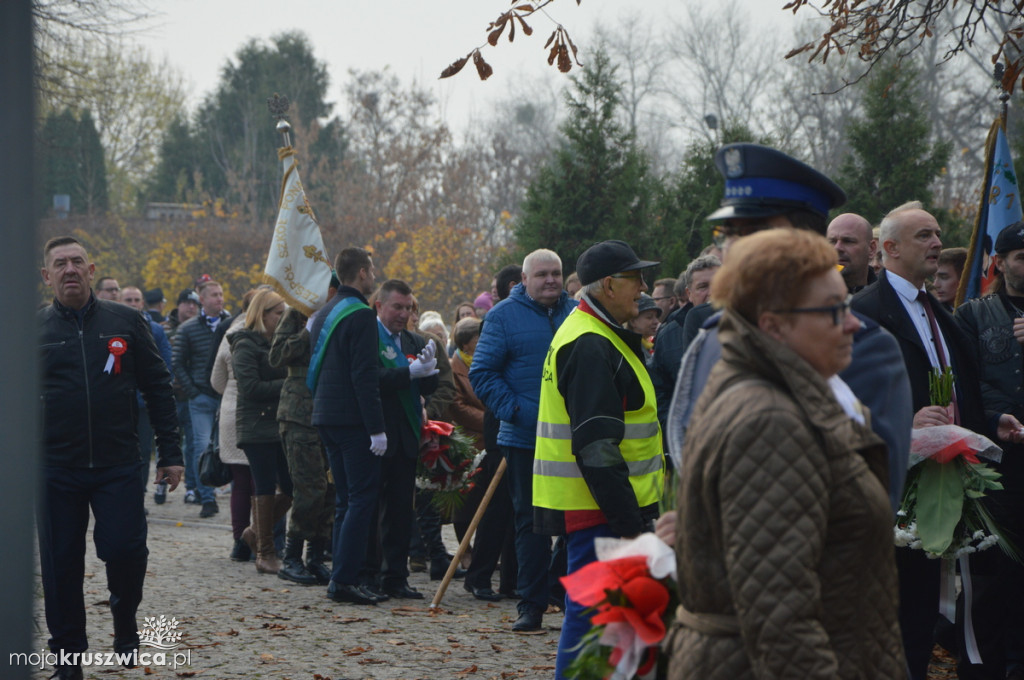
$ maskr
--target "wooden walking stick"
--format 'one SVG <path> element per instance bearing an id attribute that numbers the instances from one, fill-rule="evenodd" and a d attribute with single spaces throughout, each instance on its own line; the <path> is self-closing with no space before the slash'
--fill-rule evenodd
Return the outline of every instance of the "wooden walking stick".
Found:
<path id="1" fill-rule="evenodd" d="M 493 477 L 450 564 L 444 577 L 430 605 L 431 609 L 436 608 L 440 603 L 454 574 L 457 569 L 463 555 L 468 548 L 471 540 L 483 515 L 487 508 L 498 485 L 501 480 L 506 469 L 506 461 L 503 456 Z"/>

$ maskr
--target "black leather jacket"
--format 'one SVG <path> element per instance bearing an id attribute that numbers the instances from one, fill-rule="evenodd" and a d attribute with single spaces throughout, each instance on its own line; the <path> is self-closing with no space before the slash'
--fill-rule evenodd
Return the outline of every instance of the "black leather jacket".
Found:
<path id="1" fill-rule="evenodd" d="M 980 371 L 982 397 L 989 417 L 996 413 L 1010 413 L 1019 419 L 1024 417 L 1024 387 L 1022 347 L 1013 337 L 1013 321 L 1015 314 L 1010 314 L 1010 304 L 1003 295 L 991 295 L 984 298 L 968 300 L 955 311 L 955 318 L 971 342 Z"/>
<path id="2" fill-rule="evenodd" d="M 157 442 L 158 467 L 183 465 L 170 374 L 155 345 L 148 319 L 127 305 L 92 298 L 79 314 L 56 301 L 37 314 L 42 371 L 40 400 L 42 409 L 44 465 L 79 468 L 105 467 L 135 463 L 140 460 L 137 432 L 138 406 L 135 390 L 140 390 L 147 406 Z M 119 362 L 111 361 L 111 342 L 122 339 L 124 350 Z"/>

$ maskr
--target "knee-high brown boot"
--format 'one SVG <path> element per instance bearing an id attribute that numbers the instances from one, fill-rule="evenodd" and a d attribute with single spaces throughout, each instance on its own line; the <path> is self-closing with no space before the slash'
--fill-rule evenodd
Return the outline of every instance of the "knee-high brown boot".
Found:
<path id="1" fill-rule="evenodd" d="M 256 568 L 259 573 L 277 574 L 281 566 L 274 547 L 273 536 L 275 501 L 274 495 L 268 494 L 253 496 L 253 517 L 257 551 Z"/>

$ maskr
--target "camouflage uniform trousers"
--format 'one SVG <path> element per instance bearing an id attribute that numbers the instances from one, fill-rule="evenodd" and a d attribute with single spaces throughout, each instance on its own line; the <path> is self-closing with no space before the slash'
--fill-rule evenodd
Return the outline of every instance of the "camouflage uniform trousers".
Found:
<path id="1" fill-rule="evenodd" d="M 313 427 L 298 424 L 293 422 L 281 421 L 279 425 L 281 438 L 293 484 L 293 500 L 288 529 L 288 536 L 304 540 L 327 540 L 331 535 L 335 510 L 335 494 L 334 485 L 329 476 L 328 460 L 317 430 Z"/>

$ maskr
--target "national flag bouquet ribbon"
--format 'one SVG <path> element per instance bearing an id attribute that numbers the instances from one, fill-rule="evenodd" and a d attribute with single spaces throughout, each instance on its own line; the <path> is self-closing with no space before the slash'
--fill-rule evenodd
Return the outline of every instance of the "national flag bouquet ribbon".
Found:
<path id="1" fill-rule="evenodd" d="M 297 160 L 292 146 L 279 148 L 278 154 L 284 169 L 278 216 L 264 272 L 263 279 L 282 295 L 290 305 L 309 317 L 326 303 L 332 269 L 314 213 L 307 199 L 299 176 Z"/>
<path id="2" fill-rule="evenodd" d="M 477 453 L 472 440 L 460 427 L 441 421 L 426 420 L 421 427 L 421 442 L 417 468 L 416 486 L 421 489 L 433 491 L 433 502 L 444 519 L 450 519 L 463 504 L 465 495 L 475 487 L 473 479 L 478 472 L 480 464 L 486 452 Z"/>
<path id="3" fill-rule="evenodd" d="M 658 645 L 666 635 L 666 613 L 671 611 L 669 605 L 674 596 L 676 565 L 674 550 L 652 533 L 645 533 L 634 539 L 597 538 L 594 545 L 599 559 L 560 579 L 572 601 L 594 609 L 591 619 L 593 627 L 582 639 L 579 653 L 566 672 L 566 676 L 583 680 L 652 678 L 658 675 Z"/>

